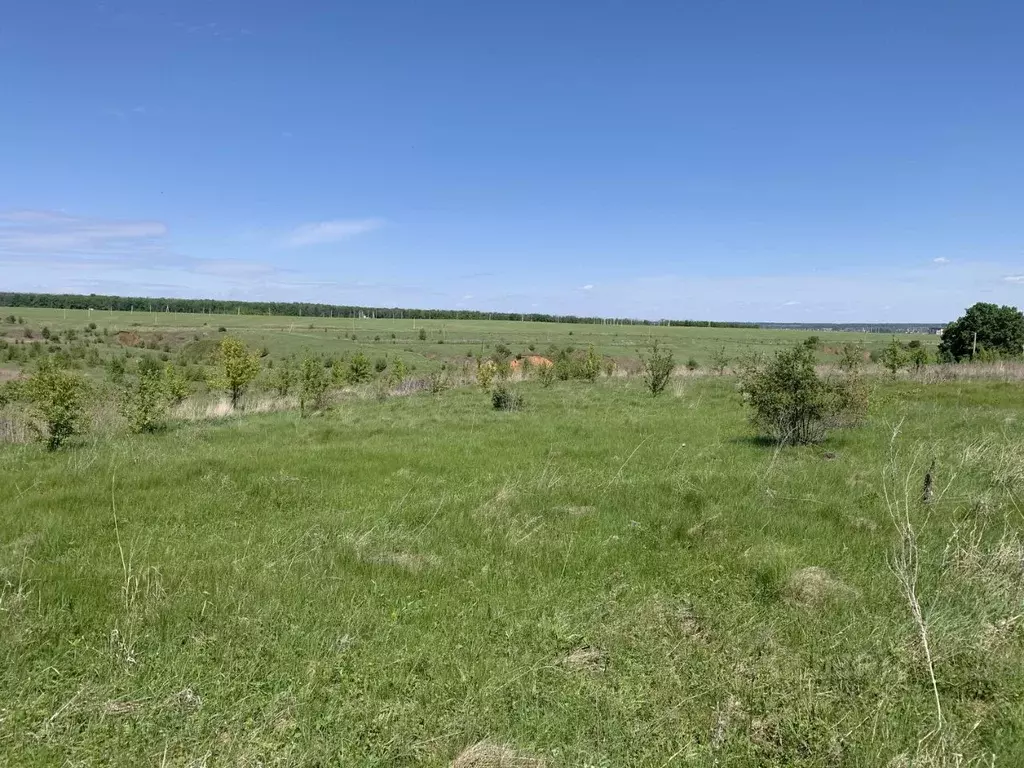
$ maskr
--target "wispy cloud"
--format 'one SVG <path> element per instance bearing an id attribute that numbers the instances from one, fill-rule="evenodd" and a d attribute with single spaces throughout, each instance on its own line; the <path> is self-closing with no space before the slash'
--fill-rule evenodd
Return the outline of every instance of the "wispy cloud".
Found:
<path id="1" fill-rule="evenodd" d="M 166 225 L 157 221 L 122 221 L 97 219 L 67 215 L 61 212 L 28 210 L 0 213 L 0 255 L 21 256 L 42 253 L 69 255 L 93 255 L 117 253 L 129 248 L 136 250 L 150 248 L 167 233 Z"/>
<path id="2" fill-rule="evenodd" d="M 580 290 L 585 291 L 590 291 L 594 289 L 594 285 L 592 284 L 587 284 L 582 286 Z"/>
<path id="3" fill-rule="evenodd" d="M 938 264 L 946 264 L 950 263 L 951 259 L 944 257 L 938 257 L 933 259 L 933 263 Z"/>
<path id="4" fill-rule="evenodd" d="M 384 220 L 379 218 L 347 220 L 341 219 L 303 224 L 290 232 L 284 241 L 284 245 L 294 248 L 339 242 L 379 229 L 384 226 Z"/>
<path id="5" fill-rule="evenodd" d="M 1010 275 L 1003 278 L 1005 282 L 1014 283 L 1024 284 L 1024 275 Z"/>
<path id="6" fill-rule="evenodd" d="M 800 301 L 796 301 L 790 300 L 792 301 L 787 301 L 783 303 L 783 306 L 797 306 L 801 304 L 801 302 Z"/>

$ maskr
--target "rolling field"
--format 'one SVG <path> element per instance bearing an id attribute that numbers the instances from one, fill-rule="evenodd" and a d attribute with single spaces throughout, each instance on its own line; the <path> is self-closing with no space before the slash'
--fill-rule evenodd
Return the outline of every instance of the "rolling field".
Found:
<path id="1" fill-rule="evenodd" d="M 325 415 L 302 419 L 292 412 L 175 424 L 161 435 L 84 437 L 54 455 L 33 444 L 0 445 L 0 653 L 0 763 L 8 765 L 238 766 L 277 765 L 426 766 L 499 764 L 457 756 L 473 744 L 506 745 L 517 766 L 882 766 L 1011 765 L 1024 751 L 1021 539 L 1024 444 L 1019 436 L 1020 384 L 979 381 L 936 384 L 874 379 L 869 421 L 818 446 L 777 450 L 754 439 L 730 376 L 678 379 L 663 398 L 652 399 L 636 377 L 520 385 L 527 407 L 516 414 L 492 410 L 486 392 L 469 388 L 386 399 L 345 398 Z M 648 330 L 621 328 L 602 349 L 643 342 Z M 493 336 L 522 341 L 561 329 L 508 327 Z M 695 346 L 731 332 L 664 329 Z M 934 459 L 934 499 L 921 503 L 923 477 Z M 242 317 L 246 334 L 269 334 L 274 324 Z M 599 328 L 577 328 L 572 340 L 603 339 Z"/>
<path id="2" fill-rule="evenodd" d="M 219 338 L 220 328 L 258 348 L 265 347 L 274 358 L 291 354 L 350 355 L 361 352 L 370 357 L 401 358 L 408 365 L 424 370 L 436 369 L 442 362 L 464 360 L 468 355 L 487 354 L 496 344 L 503 343 L 519 354 L 544 353 L 552 346 L 586 349 L 591 344 L 599 354 L 631 363 L 656 340 L 674 351 L 678 364 L 692 358 L 704 368 L 710 364 L 715 353 L 723 350 L 732 360 L 756 352 L 768 352 L 800 342 L 811 334 L 807 331 L 622 325 L 600 325 L 496 321 L 389 320 L 141 312 L 119 312 L 20 308 L 0 310 L 0 314 L 22 316 L 37 333 L 44 326 L 57 331 L 80 330 L 92 322 L 111 333 L 130 332 L 162 349 L 166 344 L 172 352 L 196 338 Z M 863 344 L 866 350 L 880 350 L 892 338 L 884 334 L 822 332 L 819 355 L 822 361 L 834 360 L 844 343 Z M 901 340 L 918 339 L 931 350 L 938 344 L 936 335 L 901 335 Z M 18 326 L 0 324 L 0 334 L 16 337 L 21 331 Z"/>

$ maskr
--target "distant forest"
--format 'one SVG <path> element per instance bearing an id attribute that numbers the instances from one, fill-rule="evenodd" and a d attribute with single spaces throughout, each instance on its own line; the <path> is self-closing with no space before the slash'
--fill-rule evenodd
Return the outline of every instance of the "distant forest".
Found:
<path id="1" fill-rule="evenodd" d="M 623 318 L 586 317 L 540 313 L 518 313 L 457 310 L 353 306 L 300 302 L 251 302 L 205 299 L 126 297 L 90 294 L 86 295 L 0 292 L 0 306 L 66 309 L 84 309 L 122 311 L 159 311 L 204 314 L 231 314 L 318 317 L 359 317 L 446 320 L 501 320 L 590 324 L 614 323 L 638 325 L 658 325 L 738 328 L 757 328 L 758 324 L 750 323 L 686 320 L 667 320 L 655 321 Z"/>

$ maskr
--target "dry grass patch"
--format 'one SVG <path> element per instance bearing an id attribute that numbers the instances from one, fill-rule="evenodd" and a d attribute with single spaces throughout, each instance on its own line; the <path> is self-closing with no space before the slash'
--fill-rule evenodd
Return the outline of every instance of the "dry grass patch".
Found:
<path id="1" fill-rule="evenodd" d="M 544 768 L 548 764 L 542 759 L 522 754 L 508 746 L 485 741 L 480 741 L 466 749 L 456 757 L 452 764 L 452 768 Z"/>
<path id="2" fill-rule="evenodd" d="M 600 672 L 605 670 L 607 665 L 607 652 L 592 646 L 583 646 L 573 651 L 561 660 L 560 664 L 570 670 L 582 672 Z"/>
<path id="3" fill-rule="evenodd" d="M 815 607 L 820 606 L 832 600 L 852 598 L 857 596 L 857 591 L 834 577 L 825 569 L 815 566 L 800 569 L 792 573 L 787 581 L 783 592 L 787 601 L 805 607 Z"/>

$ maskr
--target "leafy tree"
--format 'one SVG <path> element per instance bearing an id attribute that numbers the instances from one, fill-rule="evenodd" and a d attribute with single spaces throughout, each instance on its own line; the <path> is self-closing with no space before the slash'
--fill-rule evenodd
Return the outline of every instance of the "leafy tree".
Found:
<path id="1" fill-rule="evenodd" d="M 848 343 L 843 345 L 840 354 L 838 364 L 840 369 L 848 373 L 857 373 L 860 369 L 864 361 L 864 351 L 862 346 L 856 344 Z"/>
<path id="2" fill-rule="evenodd" d="M 55 451 L 70 437 L 81 432 L 86 425 L 85 401 L 88 387 L 82 378 L 71 372 L 61 368 L 54 361 L 44 360 L 38 371 L 29 381 L 28 392 L 33 408 L 45 425 L 39 434 L 45 441 L 49 450 Z"/>
<path id="3" fill-rule="evenodd" d="M 880 363 L 895 376 L 901 368 L 905 367 L 909 361 L 907 353 L 904 347 L 894 335 L 890 342 L 880 355 Z"/>
<path id="4" fill-rule="evenodd" d="M 673 352 L 669 349 L 661 348 L 657 340 L 653 344 L 649 355 L 645 358 L 641 356 L 641 362 L 643 367 L 645 384 L 653 396 L 660 394 L 666 387 L 675 367 Z"/>
<path id="5" fill-rule="evenodd" d="M 803 345 L 809 349 L 814 350 L 818 349 L 821 343 L 820 337 L 816 335 L 810 335 L 803 341 Z"/>
<path id="6" fill-rule="evenodd" d="M 308 407 L 318 411 L 323 409 L 330 383 L 326 370 L 320 359 L 308 355 L 302 362 L 299 376 L 300 394 L 300 414 L 305 417 Z"/>
<path id="7" fill-rule="evenodd" d="M 580 361 L 579 366 L 578 377 L 591 382 L 596 381 L 601 369 L 601 359 L 597 354 L 592 344 L 588 349 L 585 357 Z"/>
<path id="8" fill-rule="evenodd" d="M 232 407 L 236 407 L 243 393 L 250 383 L 260 374 L 260 363 L 258 355 L 251 352 L 243 341 L 233 337 L 227 337 L 219 343 L 219 360 L 221 368 L 219 383 L 222 388 L 227 390 L 230 394 Z"/>
<path id="9" fill-rule="evenodd" d="M 910 364 L 914 366 L 915 371 L 920 371 L 929 361 L 929 353 L 920 340 L 914 339 L 907 344 L 907 357 Z"/>
<path id="10" fill-rule="evenodd" d="M 397 358 L 391 366 L 390 368 L 389 377 L 396 386 L 402 383 L 408 375 L 407 368 L 404 362 L 401 358 Z"/>
<path id="11" fill-rule="evenodd" d="M 767 362 L 751 361 L 742 374 L 740 388 L 747 404 L 753 410 L 752 421 L 763 434 L 781 444 L 802 444 L 824 439 L 828 427 L 855 423 L 866 408 L 866 397 L 860 387 L 859 377 L 853 376 L 835 381 L 824 380 L 816 373 L 814 350 L 802 343 L 790 349 L 780 351 Z"/>
<path id="12" fill-rule="evenodd" d="M 711 353 L 710 357 L 712 370 L 719 375 L 724 374 L 729 365 L 731 360 L 726 351 L 726 347 L 722 346 L 717 350 Z"/>
<path id="13" fill-rule="evenodd" d="M 295 363 L 293 359 L 290 357 L 284 359 L 274 370 L 272 385 L 277 394 L 282 397 L 287 397 L 295 383 L 296 377 Z"/>
<path id="14" fill-rule="evenodd" d="M 943 332 L 939 347 L 939 355 L 944 359 L 958 362 L 972 357 L 976 350 L 984 350 L 1006 356 L 1020 356 L 1024 347 L 1024 313 L 1012 306 L 1000 306 L 990 303 L 976 303 L 961 317 L 948 326 Z"/>
<path id="15" fill-rule="evenodd" d="M 353 384 L 359 384 L 367 381 L 372 377 L 370 360 L 360 351 L 352 359 L 349 364 L 349 368 L 347 376 L 349 382 Z"/>
<path id="16" fill-rule="evenodd" d="M 164 428 L 166 414 L 170 400 L 164 378 L 157 369 L 148 369 L 139 375 L 135 382 L 126 387 L 122 392 L 119 406 L 122 414 L 128 422 L 129 430 L 134 433 L 154 432 Z"/>
<path id="17" fill-rule="evenodd" d="M 172 405 L 176 405 L 182 402 L 191 395 L 192 389 L 189 381 L 184 370 L 168 362 L 163 370 L 164 384 L 167 395 L 169 401 Z"/>
<path id="18" fill-rule="evenodd" d="M 420 341 L 427 341 L 427 332 L 425 328 L 419 329 L 418 337 Z"/>

